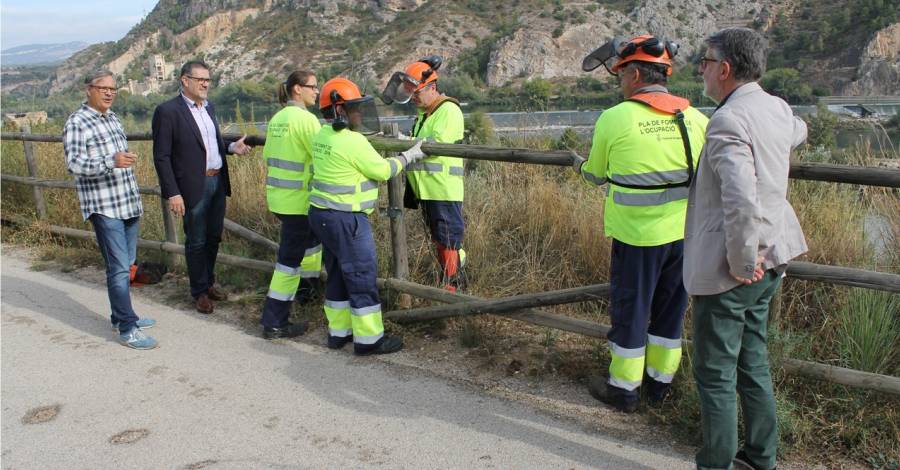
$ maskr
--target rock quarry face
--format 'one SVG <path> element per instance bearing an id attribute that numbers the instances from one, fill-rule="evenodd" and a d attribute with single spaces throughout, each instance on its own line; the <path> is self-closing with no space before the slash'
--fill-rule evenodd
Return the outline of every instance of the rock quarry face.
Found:
<path id="1" fill-rule="evenodd" d="M 843 94 L 854 96 L 885 95 L 900 95 L 900 51 L 900 23 L 895 23 L 877 32 L 867 45 L 862 54 L 857 75 L 857 80 L 851 83 L 843 90 Z"/>
<path id="2" fill-rule="evenodd" d="M 677 42 L 680 46 L 675 66 L 689 66 L 691 57 L 702 52 L 704 38 L 723 27 L 748 26 L 758 21 L 764 23 L 770 15 L 771 1 L 730 2 L 720 1 L 714 4 L 706 0 L 680 0 L 675 15 L 665 0 L 646 0 L 628 15 L 599 7 L 583 24 L 567 26 L 558 38 L 551 37 L 556 22 L 536 22 L 520 29 L 511 36 L 500 41 L 491 54 L 486 81 L 489 86 L 501 86 L 517 78 L 545 78 L 576 77 L 583 74 L 579 66 L 584 56 L 613 37 L 628 39 L 648 33 Z M 605 72 L 595 71 L 598 77 L 604 76 Z"/>
<path id="3" fill-rule="evenodd" d="M 146 27 L 134 29 L 126 38 L 128 49 L 112 58 L 105 53 L 115 46 L 110 43 L 92 46 L 70 58 L 58 68 L 50 93 L 71 89 L 91 69 L 104 67 L 120 74 L 153 49 L 163 35 L 174 45 L 168 57 L 176 66 L 185 60 L 201 55 L 212 67 L 223 85 L 235 80 L 256 78 L 270 74 L 279 75 L 298 65 L 314 69 L 337 65 L 346 73 L 371 77 L 383 83 L 392 72 L 423 56 L 440 53 L 446 61 L 440 72 L 452 77 L 457 56 L 469 54 L 481 38 L 489 37 L 498 26 L 468 12 L 450 8 L 447 15 L 432 15 L 427 23 L 400 24 L 394 20 L 428 5 L 441 12 L 442 0 L 162 0 L 151 14 L 156 24 L 170 24 L 172 14 L 178 15 L 174 32 L 164 27 L 148 32 Z M 675 41 L 680 45 L 675 67 L 692 67 L 691 61 L 703 51 L 703 39 L 720 28 L 746 26 L 771 27 L 774 18 L 796 6 L 784 0 L 638 0 L 630 11 L 619 11 L 591 2 L 563 1 L 564 21 L 548 10 L 534 11 L 510 8 L 518 26 L 513 33 L 494 42 L 489 53 L 485 82 L 493 87 L 535 78 L 553 79 L 582 77 L 581 62 L 585 55 L 612 37 L 626 39 L 649 33 Z M 863 52 L 858 69 L 848 67 L 841 81 L 832 80 L 837 92 L 854 95 L 900 94 L 900 24 L 895 24 L 876 33 Z M 370 31 L 380 31 L 381 35 L 362 57 L 351 61 L 345 42 L 337 41 L 333 47 L 297 48 L 293 38 L 282 37 L 283 32 L 265 27 L 273 21 L 269 16 L 290 15 L 305 18 L 307 25 L 292 26 L 301 35 L 315 35 L 325 27 L 331 36 L 347 41 L 362 23 Z M 591 75 L 600 80 L 613 78 L 600 68 Z M 247 28 L 260 33 L 251 37 L 239 34 Z M 364 15 L 348 14 L 351 10 L 375 17 L 374 24 Z M 408 40 L 411 36 L 430 40 Z M 397 42 L 397 36 L 408 38 Z"/>
<path id="4" fill-rule="evenodd" d="M 597 14 L 592 20 L 567 30 L 558 38 L 552 38 L 552 28 L 522 28 L 509 37 L 501 40 L 491 54 L 487 70 L 486 82 L 490 86 L 501 86 L 517 78 L 553 78 L 575 76 L 583 73 L 580 67 L 583 57 L 614 35 L 613 30 L 607 21 L 609 16 Z"/>

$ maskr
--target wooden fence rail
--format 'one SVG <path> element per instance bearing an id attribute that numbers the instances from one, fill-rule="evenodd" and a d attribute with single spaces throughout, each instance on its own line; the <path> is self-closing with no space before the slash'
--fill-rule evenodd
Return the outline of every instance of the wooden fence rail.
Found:
<path id="1" fill-rule="evenodd" d="M 530 307 L 596 300 L 609 296 L 609 284 L 578 287 L 548 292 L 526 294 L 500 299 L 483 299 L 418 284 L 403 279 L 409 272 L 402 218 L 400 181 L 393 181 L 389 189 L 392 244 L 394 255 L 392 274 L 395 278 L 377 280 L 378 287 L 401 292 L 400 306 L 404 306 L 403 295 L 410 295 L 451 304 L 408 310 L 386 312 L 384 317 L 398 321 L 419 321 L 461 315 L 492 313 L 535 324 L 603 339 L 610 327 L 592 322 L 532 309 Z M 425 143 L 422 147 L 426 153 L 502 162 L 570 166 L 574 155 L 572 151 L 541 151 L 468 145 Z M 896 292 L 900 292 L 900 275 L 802 262 L 791 262 L 786 273 L 794 278 Z M 900 378 L 875 374 L 794 359 L 784 359 L 781 364 L 786 373 L 819 379 L 854 387 L 900 395 Z M 900 169 L 794 163 L 791 167 L 791 178 L 892 187 L 900 187 Z M 40 179 L 34 170 L 28 176 L 0 175 L 4 181 L 34 186 L 37 204 L 40 187 L 74 189 L 75 182 Z M 173 220 L 164 220 L 167 241 L 138 240 L 138 246 L 183 256 L 183 246 L 177 244 Z M 225 228 L 235 234 L 274 252 L 279 247 L 277 243 L 226 218 Z M 218 257 L 223 264 L 268 272 L 273 270 L 275 263 L 223 254 Z M 398 152 L 409 148 L 411 142 L 385 137 L 370 137 L 373 147 L 384 152 Z M 36 135 L 25 133 L 2 133 L 1 139 L 29 142 L 61 142 L 60 135 Z M 94 232 L 50 225 L 47 230 L 62 235 L 85 239 L 95 239 Z M 150 133 L 137 133 L 126 136 L 133 141 L 150 140 Z M 246 142 L 251 145 L 263 145 L 266 139 L 256 136 L 248 136 Z M 160 196 L 159 187 L 140 188 L 140 193 Z M 33 221 L 14 216 L 3 217 L 18 224 L 29 224 Z M 162 200 L 164 219 L 171 216 Z M 238 140 L 239 135 L 225 135 L 226 140 Z"/>
<path id="2" fill-rule="evenodd" d="M 422 149 L 425 153 L 466 158 L 468 159 L 561 166 L 572 166 L 574 152 L 568 150 L 548 151 L 541 151 L 529 149 L 457 144 L 424 143 Z M 796 179 L 900 188 L 900 169 L 876 167 L 792 162 L 789 177 Z M 410 141 L 374 136 L 368 139 L 378 151 L 399 152 L 407 149 L 412 145 Z M 20 133 L 1 133 L 0 140 L 7 140 L 33 142 L 62 142 L 61 135 L 44 135 Z M 127 135 L 128 141 L 142 141 L 151 140 L 151 133 L 131 133 Z M 247 136 L 246 143 L 256 146 L 265 144 L 265 138 L 261 136 Z M 230 141 L 237 140 L 241 135 L 227 134 L 223 138 Z"/>
<path id="3" fill-rule="evenodd" d="M 872 390 L 900 396 L 900 378 L 795 359 L 787 358 L 782 360 L 782 368 L 787 374 L 831 382 L 851 387 Z M 538 311 L 526 311 L 519 313 L 500 313 L 504 316 L 562 330 L 599 338 L 604 338 L 609 326 Z M 387 288 L 432 300 L 467 305 L 483 299 L 461 294 L 451 293 L 438 288 L 421 285 L 403 280 L 378 278 L 377 283 L 380 288 Z M 224 264 L 271 273 L 275 263 L 224 254 L 220 254 L 218 260 Z M 183 246 L 161 241 L 138 239 L 139 248 L 153 249 L 184 255 Z M 97 240 L 94 232 L 52 225 L 46 227 L 50 232 L 75 238 Z M 4 215 L 5 219 L 21 224 L 31 224 L 31 220 L 19 217 Z"/>
<path id="4" fill-rule="evenodd" d="M 887 291 L 891 292 L 900 293 L 900 275 L 845 267 L 822 265 L 813 263 L 792 261 L 788 266 L 787 275 L 793 278 Z M 278 244 L 233 221 L 226 219 L 225 228 L 231 232 L 247 240 L 275 251 L 278 247 Z M 29 177 L 9 175 L 0 175 L 0 180 L 42 187 L 71 189 L 75 188 L 74 181 L 48 180 Z M 141 194 L 159 195 L 160 191 L 158 187 L 139 187 Z M 394 272 L 395 277 L 402 278 L 408 275 L 408 268 L 404 272 L 401 268 L 401 276 Z M 409 266 L 407 263 L 396 262 L 400 266 Z M 398 224 L 393 224 L 394 230 L 399 230 Z M 401 237 L 396 237 L 395 241 L 399 242 Z"/>

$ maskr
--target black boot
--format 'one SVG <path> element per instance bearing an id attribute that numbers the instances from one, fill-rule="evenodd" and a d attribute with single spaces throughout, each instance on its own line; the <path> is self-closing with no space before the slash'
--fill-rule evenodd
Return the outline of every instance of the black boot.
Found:
<path id="1" fill-rule="evenodd" d="M 304 322 L 295 324 L 289 322 L 284 326 L 279 328 L 265 327 L 263 329 L 263 337 L 266 339 L 272 339 L 291 338 L 303 335 L 306 331 L 308 327 L 308 322 Z"/>
<path id="2" fill-rule="evenodd" d="M 608 378 L 604 376 L 590 378 L 588 385 L 588 390 L 592 397 L 615 408 L 620 411 L 626 413 L 632 413 L 637 410 L 638 400 L 629 400 L 620 393 L 617 392 L 616 389 L 608 384 Z"/>
<path id="3" fill-rule="evenodd" d="M 388 354 L 400 351 L 403 347 L 403 343 L 401 338 L 387 335 L 384 335 L 380 340 L 373 345 L 365 345 L 355 344 L 354 353 L 357 355 L 364 356 L 378 354 Z"/>
<path id="4" fill-rule="evenodd" d="M 353 340 L 353 336 L 339 337 L 328 335 L 327 342 L 327 347 L 330 349 L 340 349 Z"/>

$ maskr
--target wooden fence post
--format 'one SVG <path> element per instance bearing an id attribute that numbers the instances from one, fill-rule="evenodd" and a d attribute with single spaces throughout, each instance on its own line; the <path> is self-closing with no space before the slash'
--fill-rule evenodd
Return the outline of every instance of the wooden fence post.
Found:
<path id="1" fill-rule="evenodd" d="M 37 164 L 34 151 L 34 143 L 30 141 L 23 141 L 25 159 L 29 177 L 39 178 Z M 35 203 L 39 219 L 46 220 L 47 216 L 47 210 L 45 201 L 41 187 L 35 186 L 33 188 Z M 21 128 L 21 132 L 27 134 L 31 133 L 30 124 L 24 124 Z"/>
<path id="2" fill-rule="evenodd" d="M 392 251 L 392 277 L 403 280 L 409 279 L 409 265 L 407 239 L 403 214 L 403 195 L 404 187 L 403 180 L 404 176 L 400 173 L 388 180 L 388 194 L 389 198 L 388 213 L 390 224 Z M 407 310 L 411 305 L 411 296 L 406 293 L 401 293 L 398 298 L 398 308 Z M 393 122 L 390 126 L 389 136 L 396 137 L 399 133 L 399 125 Z"/>
<path id="3" fill-rule="evenodd" d="M 174 244 L 178 244 L 178 238 L 175 217 L 169 207 L 167 199 L 160 194 L 159 198 L 160 202 L 161 212 L 164 228 L 165 241 Z M 167 267 L 171 270 L 176 266 L 179 261 L 178 255 L 174 253 L 168 253 L 166 256 L 166 261 Z"/>

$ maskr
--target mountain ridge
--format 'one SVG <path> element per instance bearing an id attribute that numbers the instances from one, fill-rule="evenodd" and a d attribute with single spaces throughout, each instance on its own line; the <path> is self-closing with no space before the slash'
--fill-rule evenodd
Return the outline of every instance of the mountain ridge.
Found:
<path id="1" fill-rule="evenodd" d="M 609 36 L 631 37 L 648 31 L 680 42 L 679 66 L 689 65 L 702 50 L 702 39 L 724 26 L 749 26 L 764 32 L 773 44 L 769 68 L 784 66 L 796 68 L 812 83 L 834 94 L 900 94 L 900 57 L 887 53 L 873 58 L 866 50 L 890 51 L 900 49 L 900 39 L 888 28 L 896 23 L 900 0 L 836 0 L 845 7 L 869 10 L 870 20 L 844 19 L 838 4 L 833 12 L 820 12 L 811 1 L 781 0 L 681 0 L 676 2 L 659 0 L 511 0 L 507 1 L 393 0 L 266 0 L 259 2 L 243 0 L 163 0 L 120 41 L 92 46 L 66 60 L 58 69 L 50 93 L 71 90 L 91 68 L 106 67 L 125 78 L 137 77 L 149 54 L 159 53 L 175 64 L 198 57 L 208 62 L 220 86 L 239 80 L 258 80 L 267 75 L 279 77 L 297 66 L 333 75 L 342 74 L 364 82 L 382 84 L 391 73 L 423 55 L 439 53 L 445 57 L 444 75 L 466 74 L 482 87 L 497 87 L 533 78 L 564 80 L 580 77 L 580 58 Z M 845 39 L 841 47 L 829 48 L 835 37 Z M 872 49 L 870 42 L 877 41 L 880 47 Z"/>

